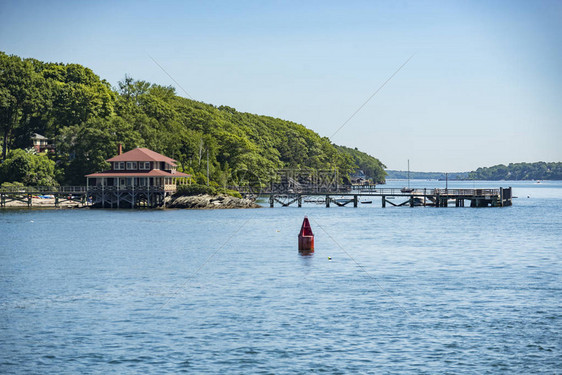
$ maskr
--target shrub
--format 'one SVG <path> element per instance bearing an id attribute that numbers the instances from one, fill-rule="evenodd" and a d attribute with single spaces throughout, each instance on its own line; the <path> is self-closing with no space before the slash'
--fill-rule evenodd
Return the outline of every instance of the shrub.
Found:
<path id="1" fill-rule="evenodd" d="M 51 160 L 45 155 L 29 153 L 22 149 L 15 149 L 9 152 L 7 159 L 0 165 L 0 183 L 7 182 L 19 182 L 27 186 L 56 186 L 58 185 L 55 179 L 55 162 Z"/>
<path id="2" fill-rule="evenodd" d="M 224 194 L 232 196 L 238 198 L 242 198 L 241 194 L 237 191 L 224 188 L 217 188 L 210 186 L 199 184 L 192 184 L 190 185 L 179 185 L 175 194 L 175 196 L 189 196 L 205 194 L 211 195 Z"/>
<path id="3" fill-rule="evenodd" d="M 238 191 L 224 188 L 220 188 L 216 191 L 220 194 L 224 194 L 232 196 L 238 198 L 242 198 L 242 196 Z"/>
<path id="4" fill-rule="evenodd" d="M 198 184 L 192 184 L 190 185 L 181 185 L 177 187 L 177 192 L 174 194 L 177 196 L 190 196 L 204 194 L 212 195 L 216 195 L 218 193 L 214 187 Z"/>

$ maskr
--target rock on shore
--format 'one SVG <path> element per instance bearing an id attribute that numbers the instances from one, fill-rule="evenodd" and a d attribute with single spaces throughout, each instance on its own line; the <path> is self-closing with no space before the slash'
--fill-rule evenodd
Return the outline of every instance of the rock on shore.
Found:
<path id="1" fill-rule="evenodd" d="M 198 195 L 194 196 L 189 196 L 167 197 L 165 203 L 165 207 L 170 208 L 206 209 L 221 209 L 244 208 L 260 208 L 261 206 L 252 200 L 238 198 L 227 195 Z"/>

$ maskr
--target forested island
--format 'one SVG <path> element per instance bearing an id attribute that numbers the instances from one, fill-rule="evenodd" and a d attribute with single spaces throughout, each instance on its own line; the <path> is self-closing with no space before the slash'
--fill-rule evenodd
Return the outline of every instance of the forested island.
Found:
<path id="1" fill-rule="evenodd" d="M 511 163 L 507 166 L 502 164 L 496 165 L 491 167 L 479 168 L 475 171 L 469 172 L 467 179 L 476 180 L 562 180 L 562 162 L 543 162 L 527 163 L 523 162 L 521 163 Z"/>
<path id="2" fill-rule="evenodd" d="M 443 180 L 447 178 L 450 180 L 562 180 L 562 162 L 540 162 L 528 163 L 522 162 L 520 163 L 511 163 L 507 165 L 500 164 L 490 167 L 482 167 L 470 172 L 453 172 L 445 174 L 444 172 L 418 172 L 410 171 L 409 176 L 412 179 L 432 179 Z M 408 178 L 408 173 L 407 171 L 387 170 L 387 179 L 404 179 Z"/>
<path id="3" fill-rule="evenodd" d="M 105 160 L 115 155 L 119 142 L 125 151 L 138 147 L 145 147 L 178 160 L 178 170 L 193 175 L 195 182 L 206 183 L 207 164 L 212 186 L 222 186 L 237 181 L 227 181 L 236 170 L 249 170 L 265 180 L 273 169 L 288 168 L 315 170 L 337 170 L 343 183 L 349 181 L 349 176 L 360 170 L 376 183 L 384 183 L 386 174 L 384 165 L 377 159 L 357 149 L 334 145 L 331 141 L 300 124 L 272 117 L 240 112 L 228 106 L 217 106 L 177 96 L 174 88 L 137 80 L 127 76 L 114 87 L 99 77 L 89 68 L 76 64 L 52 63 L 0 53 L 0 121 L 1 149 L 0 183 L 20 183 L 26 185 L 81 185 L 85 183 L 84 175 L 107 169 L 108 165 Z M 37 153 L 32 147 L 31 139 L 36 133 L 48 138 L 50 148 L 44 152 Z"/>

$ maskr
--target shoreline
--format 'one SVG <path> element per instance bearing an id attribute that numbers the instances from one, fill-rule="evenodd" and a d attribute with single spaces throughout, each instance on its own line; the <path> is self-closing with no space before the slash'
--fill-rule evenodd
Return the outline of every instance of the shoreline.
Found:
<path id="1" fill-rule="evenodd" d="M 231 209 L 262 208 L 262 206 L 256 203 L 253 200 L 244 198 L 239 198 L 224 194 L 215 195 L 201 194 L 200 195 L 171 197 L 167 197 L 164 202 L 164 208 L 196 209 Z"/>

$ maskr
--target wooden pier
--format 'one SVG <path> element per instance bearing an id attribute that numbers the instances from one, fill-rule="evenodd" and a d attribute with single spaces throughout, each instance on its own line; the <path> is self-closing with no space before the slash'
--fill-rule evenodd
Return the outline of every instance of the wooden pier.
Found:
<path id="1" fill-rule="evenodd" d="M 512 205 L 512 188 L 484 189 L 408 189 L 386 188 L 359 188 L 354 189 L 322 192 L 318 191 L 281 192 L 263 191 L 259 192 L 259 196 L 268 198 L 270 208 L 275 206 L 276 204 L 285 207 L 296 204 L 298 207 L 302 207 L 303 202 L 313 202 L 323 204 L 327 207 L 333 205 L 342 207 L 350 204 L 357 208 L 362 198 L 380 197 L 382 208 L 389 206 L 400 207 L 404 206 L 413 207 L 419 206 L 442 207 L 454 206 L 463 208 L 468 200 L 468 207 L 503 207 Z M 244 195 L 252 195 L 241 188 L 240 192 Z"/>
<path id="2" fill-rule="evenodd" d="M 400 207 L 406 206 L 411 207 L 421 206 L 426 207 L 446 207 L 450 206 L 461 207 L 503 207 L 512 205 L 512 188 L 484 189 L 408 189 L 365 187 L 340 187 L 331 191 L 323 191 L 319 189 L 283 192 L 278 190 L 272 191 L 265 190 L 257 192 L 253 189 L 230 186 L 245 196 L 260 197 L 268 198 L 270 207 L 280 206 L 284 207 L 295 205 L 302 207 L 303 202 L 312 202 L 330 207 L 333 205 L 342 207 L 349 205 L 357 208 L 363 198 L 369 198 L 380 197 L 382 208 L 389 206 Z M 20 207 L 34 207 L 34 197 L 51 197 L 52 206 L 57 207 L 74 203 L 78 206 L 89 206 L 105 208 L 153 208 L 163 206 L 165 196 L 170 193 L 162 187 L 156 186 L 61 186 L 59 187 L 12 187 L 0 188 L 0 207 L 7 207 L 9 202 L 19 202 Z M 36 205 L 42 207 L 47 205 Z"/>
<path id="3" fill-rule="evenodd" d="M 13 186 L 11 187 L 4 187 L 0 188 L 0 207 L 4 208 L 8 206 L 13 202 L 17 204 L 17 207 L 34 207 L 34 200 L 37 202 L 37 197 L 44 197 L 49 200 L 49 204 L 36 204 L 35 206 L 42 207 L 60 207 L 63 205 L 75 204 L 77 206 L 83 206 L 88 205 L 87 192 L 86 186 L 56 186 L 58 187 L 43 186 L 31 187 L 27 186 L 23 187 Z"/>
<path id="4" fill-rule="evenodd" d="M 26 207 L 30 208 L 37 207 L 50 207 L 75 206 L 82 207 L 86 206 L 104 208 L 139 208 L 143 207 L 152 208 L 161 207 L 164 203 L 164 199 L 167 193 L 163 187 L 155 186 L 123 186 L 119 187 L 111 186 L 66 186 L 52 187 L 41 186 L 37 187 L 10 187 L 0 188 L 0 207 Z"/>

